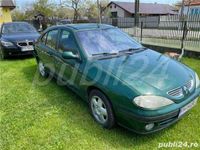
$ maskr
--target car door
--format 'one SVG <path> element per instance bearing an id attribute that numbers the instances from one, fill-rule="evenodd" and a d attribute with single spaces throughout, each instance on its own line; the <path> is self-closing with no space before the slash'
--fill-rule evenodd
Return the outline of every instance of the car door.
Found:
<path id="1" fill-rule="evenodd" d="M 75 55 L 80 56 L 79 54 L 78 47 L 75 40 L 73 33 L 69 31 L 66 29 L 62 30 L 61 30 L 59 35 L 59 39 L 57 51 L 57 55 L 53 55 L 55 56 L 56 72 L 59 77 L 63 79 L 64 83 L 76 90 L 79 89 L 77 76 L 78 77 L 80 76 L 78 70 L 80 66 L 80 61 L 77 59 L 65 59 L 62 57 L 62 53 L 66 51 L 72 52 Z"/>
<path id="2" fill-rule="evenodd" d="M 55 54 L 57 45 L 57 42 L 59 31 L 58 29 L 53 29 L 55 30 L 51 30 L 45 34 L 42 38 L 41 42 L 39 46 L 40 47 L 40 51 L 38 51 L 39 55 L 39 56 L 41 60 L 49 70 L 53 73 L 55 72 L 55 66 L 54 59 L 53 55 Z"/>

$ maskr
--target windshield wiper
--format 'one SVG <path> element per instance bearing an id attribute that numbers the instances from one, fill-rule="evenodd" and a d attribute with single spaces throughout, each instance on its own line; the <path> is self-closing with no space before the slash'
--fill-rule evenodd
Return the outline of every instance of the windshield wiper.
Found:
<path id="1" fill-rule="evenodd" d="M 104 56 L 117 55 L 119 53 L 111 53 L 106 52 L 102 53 L 92 54 L 92 56 Z"/>
<path id="2" fill-rule="evenodd" d="M 139 47 L 141 48 L 132 48 L 124 50 L 119 51 L 119 53 L 123 53 L 121 52 L 125 53 L 123 52 L 128 53 L 134 53 L 132 52 L 148 49 L 144 47 Z"/>

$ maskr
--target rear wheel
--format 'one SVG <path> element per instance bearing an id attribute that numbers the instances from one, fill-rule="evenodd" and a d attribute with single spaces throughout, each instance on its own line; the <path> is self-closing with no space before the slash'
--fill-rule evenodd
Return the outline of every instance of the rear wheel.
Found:
<path id="1" fill-rule="evenodd" d="M 92 90 L 89 95 L 90 107 L 91 113 L 95 120 L 101 125 L 105 128 L 109 129 L 113 127 L 115 124 L 115 119 L 111 104 L 105 95 L 101 92 L 97 90 Z"/>
<path id="2" fill-rule="evenodd" d="M 39 61 L 38 64 L 38 68 L 39 72 L 42 77 L 47 77 L 48 75 L 48 74 L 47 70 L 42 61 Z"/>

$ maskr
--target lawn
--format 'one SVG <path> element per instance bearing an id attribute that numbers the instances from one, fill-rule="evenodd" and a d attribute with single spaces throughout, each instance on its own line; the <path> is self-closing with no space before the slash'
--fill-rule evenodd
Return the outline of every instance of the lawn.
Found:
<path id="1" fill-rule="evenodd" d="M 71 149 L 75 150 L 80 149 L 142 149 L 157 149 L 159 143 L 168 142 L 184 142 L 193 143 L 197 142 L 200 148 L 200 103 L 197 104 L 184 118 L 174 125 L 162 131 L 149 135 L 139 135 L 117 126 L 111 130 L 107 130 L 100 127 L 91 117 L 86 103 L 83 101 L 66 87 L 58 86 L 55 80 L 53 80 L 46 85 L 40 85 L 44 79 L 39 76 L 36 67 L 36 61 L 32 58 L 25 59 L 13 59 L 4 61 L 0 61 L 0 150 L 9 149 L 15 150 L 20 149 Z M 183 62 L 188 65 L 200 74 L 200 60 L 188 58 L 184 58 Z"/>

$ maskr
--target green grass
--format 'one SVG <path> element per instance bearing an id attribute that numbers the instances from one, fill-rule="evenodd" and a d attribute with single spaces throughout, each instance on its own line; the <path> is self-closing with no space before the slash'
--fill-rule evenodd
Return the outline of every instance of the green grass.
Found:
<path id="1" fill-rule="evenodd" d="M 120 127 L 117 127 L 111 130 L 107 130 L 100 127 L 91 117 L 86 103 L 84 102 L 67 88 L 62 86 L 58 86 L 54 79 L 45 86 L 41 86 L 36 83 L 40 83 L 45 80 L 39 76 L 36 67 L 35 59 L 28 59 L 15 59 L 3 61 L 0 61 L 0 150 L 9 149 L 13 150 L 22 149 L 71 149 L 75 150 L 80 149 L 142 149 L 157 149 L 159 142 L 172 142 L 176 141 L 187 142 L 196 142 L 200 145 L 200 103 L 195 107 L 180 121 L 174 125 L 160 132 L 149 135 L 138 135 Z M 183 61 L 200 74 L 200 60 L 185 58 Z"/>

